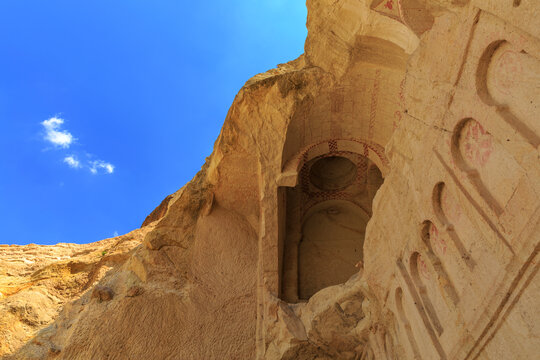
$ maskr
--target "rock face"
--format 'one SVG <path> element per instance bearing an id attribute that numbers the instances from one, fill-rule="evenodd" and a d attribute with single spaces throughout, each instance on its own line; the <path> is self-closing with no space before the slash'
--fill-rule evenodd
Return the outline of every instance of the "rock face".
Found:
<path id="1" fill-rule="evenodd" d="M 540 244 L 540 111 L 540 4 L 530 0 L 308 0 L 308 34 L 303 57 L 251 78 L 235 97 L 211 157 L 193 180 L 162 203 L 135 234 L 142 238 L 101 276 L 78 275 L 62 261 L 49 262 L 69 293 L 53 304 L 50 299 L 56 288 L 35 282 L 27 254 L 33 247 L 2 247 L 2 274 L 12 290 L 1 287 L 0 307 L 11 319 L 0 323 L 1 351 L 9 359 L 529 359 L 540 353 L 538 254 Z M 7 257 L 21 262 L 17 271 L 3 271 Z M 23 301 L 16 296 L 23 291 L 35 293 Z M 49 248 L 55 254 L 65 250 L 61 245 Z"/>
<path id="2" fill-rule="evenodd" d="M 83 302 L 89 303 L 90 295 L 99 291 L 100 286 L 96 286 L 104 276 L 129 259 L 131 251 L 141 243 L 144 237 L 153 228 L 150 226 L 119 237 L 103 240 L 95 243 L 82 245 L 70 244 L 60 244 L 53 246 L 28 245 L 24 246 L 10 246 L 0 245 L 0 357 L 6 356 L 23 346 L 40 348 L 40 353 L 44 356 L 49 352 L 56 354 L 58 349 L 53 343 L 30 339 L 38 332 L 57 318 L 63 307 L 69 307 L 72 300 L 79 299 Z M 24 358 L 28 356 L 18 356 Z"/>

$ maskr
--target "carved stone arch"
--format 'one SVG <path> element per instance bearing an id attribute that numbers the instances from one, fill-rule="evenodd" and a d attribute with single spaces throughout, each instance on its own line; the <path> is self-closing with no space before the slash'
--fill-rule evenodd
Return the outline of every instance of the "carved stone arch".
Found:
<path id="1" fill-rule="evenodd" d="M 282 173 L 280 178 L 277 180 L 279 185 L 286 186 L 295 186 L 298 182 L 298 177 L 304 165 L 315 158 L 325 155 L 338 155 L 346 153 L 353 153 L 358 154 L 372 161 L 376 166 L 380 172 L 383 178 L 389 173 L 389 161 L 384 152 L 384 147 L 376 143 L 360 139 L 327 139 L 311 145 L 306 146 L 287 158 L 283 163 Z"/>
<path id="2" fill-rule="evenodd" d="M 345 139 L 334 139 L 313 144 L 302 149 L 285 163 L 281 178 L 277 182 L 280 186 L 278 191 L 281 267 L 281 297 L 288 302 L 295 302 L 309 299 L 316 292 L 326 287 L 344 282 L 358 271 L 356 265 L 363 260 L 363 245 L 366 227 L 372 213 L 371 204 L 377 190 L 383 183 L 383 172 L 388 171 L 388 161 L 384 155 L 382 147 L 365 141 Z"/>
<path id="3" fill-rule="evenodd" d="M 536 116 L 536 110 L 537 100 L 540 95 L 539 87 L 531 87 L 527 85 L 539 82 L 540 59 L 527 53 L 522 47 L 505 40 L 496 40 L 487 46 L 479 59 L 475 79 L 478 97 L 487 105 L 495 107 L 500 115 L 509 125 L 523 136 L 536 149 L 540 144 L 540 126 Z"/>
<path id="4" fill-rule="evenodd" d="M 507 203 L 512 196 L 519 183 L 520 179 L 524 174 L 524 170 L 499 140 L 492 135 L 487 127 L 475 119 L 471 118 L 465 118 L 458 122 L 453 131 L 450 149 L 454 163 L 466 175 L 470 182 L 478 193 L 497 217 L 501 216 Z M 508 179 L 492 175 L 501 172 L 512 175 Z"/>

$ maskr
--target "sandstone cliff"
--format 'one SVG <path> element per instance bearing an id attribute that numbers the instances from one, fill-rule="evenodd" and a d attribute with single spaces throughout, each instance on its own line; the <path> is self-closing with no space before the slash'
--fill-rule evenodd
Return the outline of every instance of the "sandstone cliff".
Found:
<path id="1" fill-rule="evenodd" d="M 211 156 L 193 180 L 161 204 L 135 234 L 118 259 L 103 276 L 93 275 L 99 267 L 100 243 L 86 245 L 92 251 L 79 261 L 92 266 L 70 266 L 68 258 L 46 265 L 62 291 L 44 282 L 40 275 L 23 263 L 30 257 L 17 255 L 17 251 L 32 251 L 28 247 L 0 248 L 4 257 L 23 261 L 16 271 L 5 271 L 1 309 L 13 319 L 0 324 L 7 345 L 0 348 L 8 359 L 528 359 L 540 353 L 538 254 L 540 239 L 540 133 L 538 104 L 540 99 L 540 5 L 531 0 L 308 0 L 308 35 L 303 56 L 249 80 L 235 98 Z M 23 291 L 32 292 L 24 306 L 36 314 L 30 316 L 15 304 Z M 76 257 L 76 246 L 56 246 L 52 252 Z"/>
<path id="2" fill-rule="evenodd" d="M 59 244 L 52 246 L 29 245 L 25 246 L 15 246 L 0 245 L 0 356 L 9 354 L 20 348 L 42 329 L 55 320 L 62 309 L 71 301 L 82 297 L 87 302 L 98 294 L 100 289 L 95 286 L 102 278 L 129 258 L 131 250 L 140 244 L 145 234 L 151 230 L 151 226 L 125 235 L 85 245 L 69 244 Z M 35 343 L 54 354 L 59 350 L 53 344 L 42 344 L 37 341 Z"/>

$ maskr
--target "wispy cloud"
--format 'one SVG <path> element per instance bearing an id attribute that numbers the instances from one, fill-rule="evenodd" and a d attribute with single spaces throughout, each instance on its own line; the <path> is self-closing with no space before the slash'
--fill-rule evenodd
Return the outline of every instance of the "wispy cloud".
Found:
<path id="1" fill-rule="evenodd" d="M 74 155 L 70 155 L 65 157 L 64 160 L 65 163 L 72 168 L 81 168 L 82 166 L 80 162 Z"/>
<path id="2" fill-rule="evenodd" d="M 67 130 L 61 128 L 64 124 L 64 120 L 56 116 L 40 122 L 45 131 L 43 138 L 47 142 L 64 151 L 63 149 L 68 149 L 77 139 Z M 84 157 L 88 160 L 80 160 L 70 149 L 71 154 L 65 154 L 63 161 L 65 163 L 71 168 L 75 169 L 84 168 L 94 175 L 101 174 L 114 174 L 115 166 L 109 162 L 101 160 L 90 160 L 95 156 L 90 153 L 84 152 Z"/>
<path id="3" fill-rule="evenodd" d="M 60 130 L 65 120 L 55 117 L 51 118 L 40 123 L 44 127 L 45 131 L 44 139 L 52 144 L 57 147 L 65 148 L 67 149 L 73 143 L 75 139 L 69 131 L 65 130 Z"/>
<path id="4" fill-rule="evenodd" d="M 106 173 L 111 174 L 114 172 L 114 168 L 115 168 L 113 164 L 101 160 L 97 160 L 95 161 L 91 161 L 89 164 L 89 168 L 91 173 L 93 174 L 97 174 L 101 172 L 105 172 Z"/>

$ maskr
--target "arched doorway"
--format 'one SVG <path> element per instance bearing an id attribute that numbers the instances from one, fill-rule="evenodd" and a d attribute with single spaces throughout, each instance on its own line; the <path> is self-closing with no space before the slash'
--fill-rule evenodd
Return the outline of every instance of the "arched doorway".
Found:
<path id="1" fill-rule="evenodd" d="M 292 303 L 307 300 L 318 291 L 329 286 L 343 283 L 358 271 L 356 264 L 363 259 L 363 247 L 366 227 L 371 215 L 372 202 L 376 192 L 383 182 L 381 171 L 370 159 L 358 153 L 347 151 L 325 153 L 305 161 L 298 174 L 298 183 L 295 187 L 281 188 L 281 215 L 280 228 L 282 248 L 281 279 L 281 296 L 284 300 Z"/>
<path id="2" fill-rule="evenodd" d="M 339 200 L 330 200 L 318 204 L 308 212 L 302 226 L 302 238 L 299 245 L 298 271 L 299 281 L 298 285 L 299 299 L 305 300 L 309 298 L 319 290 L 332 285 L 343 283 L 358 270 L 355 266 L 363 257 L 363 245 L 366 226 L 370 216 L 358 206 L 351 202 Z"/>

